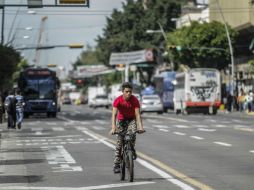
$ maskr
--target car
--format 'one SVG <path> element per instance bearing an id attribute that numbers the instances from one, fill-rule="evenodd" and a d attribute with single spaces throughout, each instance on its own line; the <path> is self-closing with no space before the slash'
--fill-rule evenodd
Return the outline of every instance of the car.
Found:
<path id="1" fill-rule="evenodd" d="M 132 95 L 133 95 L 137 98 L 139 102 L 141 102 L 141 98 L 140 94 L 133 93 Z"/>
<path id="2" fill-rule="evenodd" d="M 96 95 L 96 96 L 93 100 L 91 105 L 89 106 L 92 107 L 96 108 L 99 107 L 104 107 L 109 108 L 109 103 L 108 96 L 106 95 Z"/>
<path id="3" fill-rule="evenodd" d="M 162 114 L 163 112 L 163 107 L 160 97 L 158 95 L 154 94 L 155 95 L 143 95 L 141 101 L 141 113 L 146 112 L 157 112 L 158 114 Z"/>
<path id="4" fill-rule="evenodd" d="M 62 101 L 62 104 L 71 104 L 72 103 L 70 97 L 69 96 L 65 96 Z"/>

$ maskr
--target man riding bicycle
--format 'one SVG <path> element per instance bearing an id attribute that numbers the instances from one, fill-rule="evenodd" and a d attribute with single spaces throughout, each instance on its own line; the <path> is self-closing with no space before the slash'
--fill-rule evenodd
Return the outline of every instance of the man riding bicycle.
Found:
<path id="1" fill-rule="evenodd" d="M 122 95 L 119 96 L 114 100 L 113 104 L 112 117 L 112 125 L 111 134 L 115 134 L 116 131 L 123 132 L 133 133 L 132 143 L 134 148 L 136 138 L 135 133 L 137 130 L 137 124 L 138 126 L 139 133 L 145 132 L 142 122 L 140 112 L 140 105 L 138 99 L 133 95 L 132 94 L 132 84 L 128 82 L 126 82 L 122 84 Z M 114 173 L 120 173 L 120 162 L 121 158 L 120 157 L 123 140 L 124 137 L 122 135 L 118 135 L 117 138 L 117 142 L 115 151 L 114 168 Z M 135 150 L 133 150 L 134 152 L 135 160 L 136 156 Z"/>

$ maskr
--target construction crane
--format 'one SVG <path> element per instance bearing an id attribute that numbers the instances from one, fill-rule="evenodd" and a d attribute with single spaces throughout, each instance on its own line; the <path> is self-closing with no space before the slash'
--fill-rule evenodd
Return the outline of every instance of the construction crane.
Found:
<path id="1" fill-rule="evenodd" d="M 42 17 L 41 19 L 38 38 L 37 44 L 37 47 L 40 47 L 42 46 L 43 40 L 42 36 L 45 28 L 45 21 L 46 21 L 48 17 L 46 16 Z M 38 48 L 36 50 L 35 57 L 34 62 L 35 60 L 35 66 L 37 67 L 39 66 L 40 58 L 40 49 Z"/>

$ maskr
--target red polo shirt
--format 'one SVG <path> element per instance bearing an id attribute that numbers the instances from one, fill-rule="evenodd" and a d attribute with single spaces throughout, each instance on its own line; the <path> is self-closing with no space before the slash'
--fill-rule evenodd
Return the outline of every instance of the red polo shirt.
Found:
<path id="1" fill-rule="evenodd" d="M 120 120 L 131 119 L 135 119 L 135 110 L 136 108 L 140 108 L 140 105 L 138 99 L 133 95 L 132 94 L 130 98 L 127 102 L 123 97 L 123 95 L 120 95 L 115 99 L 113 103 L 113 107 L 117 108 L 118 110 L 117 119 Z"/>

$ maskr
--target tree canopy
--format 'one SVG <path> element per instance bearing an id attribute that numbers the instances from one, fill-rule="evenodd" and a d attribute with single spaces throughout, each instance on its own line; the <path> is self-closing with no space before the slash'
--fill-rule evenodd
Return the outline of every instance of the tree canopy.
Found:
<path id="1" fill-rule="evenodd" d="M 178 1 L 172 0 L 154 0 L 148 1 L 147 5 L 147 9 L 144 9 L 142 0 L 128 0 L 123 6 L 122 11 L 114 10 L 111 17 L 107 18 L 107 22 L 106 27 L 104 30 L 103 36 L 99 36 L 97 40 L 98 43 L 97 48 L 97 55 L 100 61 L 107 65 L 108 65 L 110 54 L 114 52 L 125 52 L 139 50 L 154 47 L 158 47 L 164 40 L 162 34 L 147 34 L 145 31 L 149 29 L 154 30 L 160 30 L 158 23 L 160 23 L 165 31 L 171 31 L 175 26 L 174 21 L 171 21 L 171 18 L 176 18 L 180 13 L 180 4 L 176 3 Z"/>
<path id="2" fill-rule="evenodd" d="M 17 66 L 20 61 L 20 54 L 11 47 L 3 45 L 0 45 L 0 53 L 1 57 L 0 62 L 0 90 L 3 91 L 11 87 L 13 80 L 12 82 L 12 77 L 11 77 L 16 70 L 17 68 Z"/>
<path id="3" fill-rule="evenodd" d="M 230 54 L 227 36 L 225 30 L 224 24 L 215 21 L 208 23 L 204 23 L 192 22 L 191 26 L 183 27 L 172 32 L 167 34 L 168 40 L 168 47 L 175 46 L 179 48 L 168 50 L 170 51 L 171 59 L 173 59 L 175 63 L 187 65 L 191 68 L 200 67 L 206 67 L 213 68 L 222 69 L 227 66 L 230 62 Z M 237 34 L 230 26 L 228 26 L 231 40 L 233 45 L 236 40 Z"/>

